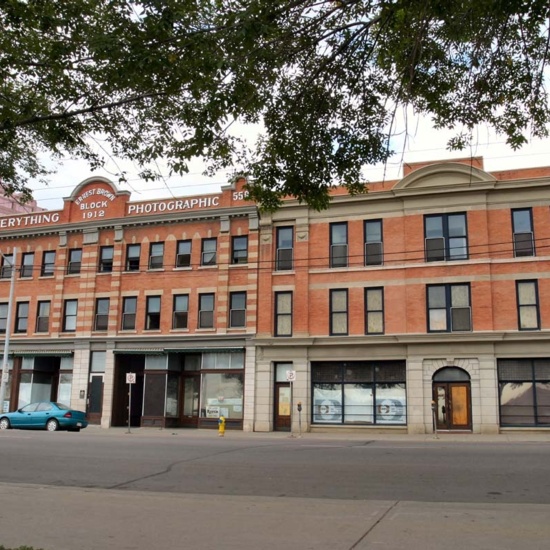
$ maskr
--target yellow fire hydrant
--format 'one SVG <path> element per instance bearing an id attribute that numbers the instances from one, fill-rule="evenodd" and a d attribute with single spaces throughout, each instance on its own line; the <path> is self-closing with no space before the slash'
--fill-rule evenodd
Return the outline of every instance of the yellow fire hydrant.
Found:
<path id="1" fill-rule="evenodd" d="M 219 437 L 224 437 L 226 425 L 226 420 L 224 416 L 220 416 L 218 420 L 218 427 Z"/>

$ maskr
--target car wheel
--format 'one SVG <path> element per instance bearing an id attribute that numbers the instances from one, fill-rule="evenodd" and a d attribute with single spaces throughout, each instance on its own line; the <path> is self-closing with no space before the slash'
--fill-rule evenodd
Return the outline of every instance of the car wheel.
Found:
<path id="1" fill-rule="evenodd" d="M 57 431 L 59 426 L 59 425 L 56 419 L 51 418 L 53 419 L 49 419 L 46 424 L 46 430 L 51 431 Z"/>
<path id="2" fill-rule="evenodd" d="M 8 418 L 4 418 L 0 419 L 0 428 L 1 430 L 5 430 L 10 429 L 10 423 Z"/>

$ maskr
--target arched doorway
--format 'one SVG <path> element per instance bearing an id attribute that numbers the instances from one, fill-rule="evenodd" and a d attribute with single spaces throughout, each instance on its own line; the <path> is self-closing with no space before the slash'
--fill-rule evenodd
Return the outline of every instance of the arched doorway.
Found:
<path id="1" fill-rule="evenodd" d="M 433 376 L 433 397 L 436 407 L 436 421 L 438 430 L 472 430 L 471 413 L 471 399 L 470 378 L 468 373 L 462 369 L 455 367 L 446 367 L 437 371 Z"/>

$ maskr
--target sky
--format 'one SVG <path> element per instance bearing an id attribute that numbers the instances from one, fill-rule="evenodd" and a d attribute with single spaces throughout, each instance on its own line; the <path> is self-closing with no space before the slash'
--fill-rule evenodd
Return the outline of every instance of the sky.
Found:
<path id="1" fill-rule="evenodd" d="M 504 137 L 496 135 L 487 128 L 479 128 L 473 136 L 471 149 L 449 152 L 445 145 L 454 132 L 433 129 L 429 119 L 408 116 L 406 129 L 403 122 L 391 141 L 395 153 L 386 165 L 366 166 L 364 173 L 366 181 L 377 181 L 397 179 L 403 176 L 403 163 L 434 161 L 473 156 L 483 156 L 485 170 L 490 171 L 546 166 L 550 166 L 550 139 L 534 139 L 516 152 L 506 145 Z M 220 186 L 229 184 L 230 172 L 221 172 L 212 177 L 203 176 L 204 164 L 197 158 L 190 163 L 189 172 L 186 176 L 167 176 L 162 180 L 147 182 L 139 179 L 137 167 L 123 161 L 107 164 L 104 170 L 91 171 L 85 162 L 73 160 L 64 161 L 63 165 L 57 166 L 57 172 L 49 177 L 49 183 L 46 188 L 42 183 L 30 184 L 39 206 L 48 210 L 59 210 L 63 208 L 63 198 L 68 197 L 79 183 L 92 176 L 103 176 L 113 181 L 120 190 L 131 192 L 131 201 L 150 200 L 220 192 Z M 252 141 L 256 138 L 258 129 L 242 127 L 235 130 Z M 119 184 L 114 174 L 122 167 L 128 172 L 128 183 Z"/>

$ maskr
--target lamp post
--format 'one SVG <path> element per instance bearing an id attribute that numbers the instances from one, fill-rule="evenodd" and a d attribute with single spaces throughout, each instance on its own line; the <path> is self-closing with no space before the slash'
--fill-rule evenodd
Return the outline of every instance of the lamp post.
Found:
<path id="1" fill-rule="evenodd" d="M 11 273 L 9 297 L 6 324 L 6 328 L 4 346 L 2 365 L 2 371 L 0 381 L 0 413 L 3 412 L 6 388 L 9 375 L 8 366 L 8 359 L 10 338 L 10 334 L 12 322 L 15 280 L 17 257 L 17 250 L 14 246 L 13 250 L 12 269 Z M 3 254 L 5 262 L 7 260 Z"/>

